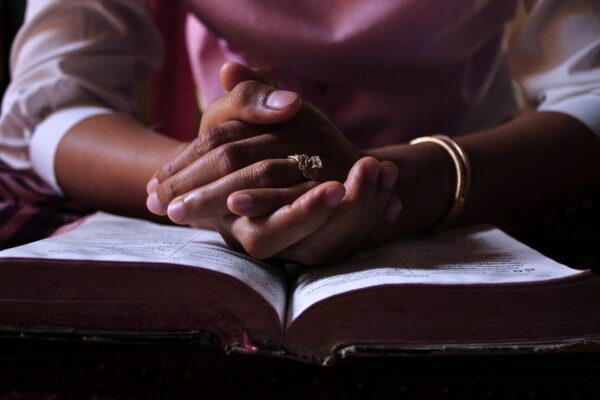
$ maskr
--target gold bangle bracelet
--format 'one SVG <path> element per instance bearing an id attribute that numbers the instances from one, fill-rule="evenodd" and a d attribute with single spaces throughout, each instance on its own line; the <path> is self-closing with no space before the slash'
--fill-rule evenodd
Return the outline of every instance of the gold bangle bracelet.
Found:
<path id="1" fill-rule="evenodd" d="M 450 208 L 441 220 L 434 226 L 433 230 L 441 230 L 454 222 L 462 210 L 466 201 L 468 196 L 471 176 L 471 167 L 469 159 L 464 149 L 453 140 L 447 136 L 443 135 L 434 135 L 417 138 L 410 141 L 410 145 L 425 143 L 433 143 L 442 147 L 450 156 L 454 165 L 456 173 L 456 184 L 452 206 Z"/>

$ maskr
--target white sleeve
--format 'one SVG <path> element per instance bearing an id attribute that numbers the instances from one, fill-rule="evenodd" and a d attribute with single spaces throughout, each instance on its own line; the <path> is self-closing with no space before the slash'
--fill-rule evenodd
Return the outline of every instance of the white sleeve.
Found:
<path id="1" fill-rule="evenodd" d="M 536 104 L 539 111 L 553 111 L 567 114 L 581 121 L 600 137 L 600 0 L 539 0 L 535 5 L 526 25 L 518 35 L 509 52 L 511 66 L 516 79 L 520 82 L 528 98 Z"/>
<path id="2" fill-rule="evenodd" d="M 35 169 L 46 181 L 57 189 L 53 158 L 58 144 L 68 129 L 84 119 L 100 113 L 115 112 L 131 114 L 135 111 L 133 96 L 135 86 L 159 68 L 162 62 L 163 52 L 161 40 L 147 13 L 144 0 L 29 0 L 24 23 L 15 39 L 11 52 L 10 66 L 12 79 L 3 99 L 0 117 L 0 158 L 16 169 Z"/>
<path id="3" fill-rule="evenodd" d="M 114 113 L 114 111 L 107 108 L 94 106 L 79 106 L 75 107 L 61 109 L 54 112 L 37 125 L 31 139 L 29 150 L 31 164 L 34 171 L 59 194 L 64 194 L 58 183 L 55 171 L 55 156 L 60 142 L 66 133 L 73 127 L 80 122 L 95 115 Z"/>

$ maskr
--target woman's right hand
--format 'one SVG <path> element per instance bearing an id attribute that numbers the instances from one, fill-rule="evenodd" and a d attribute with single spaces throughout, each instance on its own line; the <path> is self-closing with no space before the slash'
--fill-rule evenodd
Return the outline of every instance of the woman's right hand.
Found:
<path id="1" fill-rule="evenodd" d="M 167 214 L 174 222 L 182 224 L 194 224 L 203 219 L 223 216 L 229 213 L 226 202 L 229 195 L 238 190 L 261 188 L 287 188 L 283 196 L 273 197 L 271 204 L 263 204 L 263 212 L 267 213 L 292 202 L 307 190 L 326 180 L 345 180 L 350 168 L 364 154 L 352 145 L 323 114 L 308 104 L 303 104 L 297 94 L 276 89 L 265 74 L 236 64 L 229 64 L 224 67 L 225 72 L 223 82 L 225 88 L 235 85 L 228 93 L 212 103 L 204 114 L 199 136 L 178 156 L 159 170 L 149 185 L 148 209 L 159 215 Z M 294 160 L 286 159 L 289 154 L 320 155 L 324 165 L 314 181 L 307 182 Z M 244 78 L 256 78 L 262 81 L 248 80 Z"/>

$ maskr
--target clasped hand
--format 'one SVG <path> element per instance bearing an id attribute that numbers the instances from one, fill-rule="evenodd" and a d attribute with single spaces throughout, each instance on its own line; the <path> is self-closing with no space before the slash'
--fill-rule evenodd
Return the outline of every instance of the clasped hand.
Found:
<path id="1" fill-rule="evenodd" d="M 221 81 L 228 93 L 213 102 L 204 112 L 198 137 L 183 148 L 179 155 L 160 169 L 148 184 L 148 208 L 153 213 L 168 216 L 173 222 L 195 226 L 209 220 L 231 246 L 243 249 L 256 258 L 276 257 L 309 265 L 337 261 L 356 249 L 379 243 L 384 237 L 401 210 L 401 202 L 392 195 L 398 171 L 393 163 L 369 157 L 353 146 L 325 115 L 292 92 L 279 90 L 267 74 L 235 63 L 226 63 L 221 72 Z M 289 154 L 320 155 L 325 166 L 317 172 L 316 181 L 306 181 L 294 160 L 286 159 Z"/>

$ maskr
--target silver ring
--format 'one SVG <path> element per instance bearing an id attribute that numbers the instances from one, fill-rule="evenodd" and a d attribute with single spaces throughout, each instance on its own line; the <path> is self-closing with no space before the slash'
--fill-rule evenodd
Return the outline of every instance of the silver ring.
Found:
<path id="1" fill-rule="evenodd" d="M 322 159 L 318 156 L 309 156 L 306 154 L 295 154 L 287 157 L 288 159 L 292 159 L 297 162 L 299 168 L 303 175 L 305 179 L 310 180 L 316 180 L 317 171 L 323 167 Z"/>

